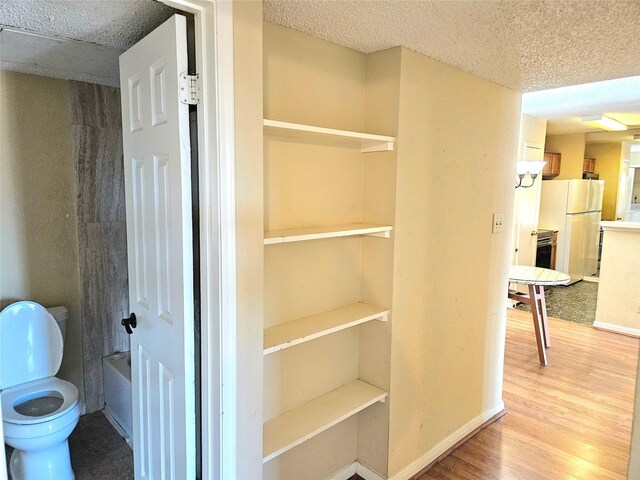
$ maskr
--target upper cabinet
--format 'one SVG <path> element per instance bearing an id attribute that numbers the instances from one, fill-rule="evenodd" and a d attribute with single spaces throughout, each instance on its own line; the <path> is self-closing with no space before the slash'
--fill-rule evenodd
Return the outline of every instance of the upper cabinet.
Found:
<path id="1" fill-rule="evenodd" d="M 585 173 L 595 173 L 595 165 L 596 159 L 594 158 L 584 158 L 583 171 Z"/>
<path id="2" fill-rule="evenodd" d="M 545 152 L 544 155 L 545 166 L 542 172 L 543 179 L 552 179 L 560 174 L 561 158 L 561 154 L 557 153 Z"/>

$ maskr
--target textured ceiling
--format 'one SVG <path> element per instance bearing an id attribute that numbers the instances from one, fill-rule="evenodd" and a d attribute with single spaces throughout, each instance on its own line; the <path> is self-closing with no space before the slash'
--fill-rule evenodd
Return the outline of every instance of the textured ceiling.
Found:
<path id="1" fill-rule="evenodd" d="M 351 0 L 333 1 L 265 0 L 264 15 L 266 20 L 287 26 L 353 49 L 367 53 L 401 45 L 518 91 L 526 92 L 636 75 L 640 75 L 640 0 L 502 0 L 355 1 Z"/>
<path id="2" fill-rule="evenodd" d="M 0 46 L 0 69 L 115 86 L 119 86 L 118 56 L 162 23 L 174 13 L 173 9 L 152 0 L 0 0 L 0 28 Z"/>
<path id="3" fill-rule="evenodd" d="M 97 44 L 123 51 L 130 47 L 173 14 L 173 9 L 152 0 L 0 0 L 0 24 L 49 36 L 78 40 Z"/>
<path id="4" fill-rule="evenodd" d="M 67 79 L 112 86 L 120 86 L 118 60 L 121 51 L 116 49 L 86 42 L 47 36 L 4 27 L 0 31 L 0 69 L 49 77 Z"/>

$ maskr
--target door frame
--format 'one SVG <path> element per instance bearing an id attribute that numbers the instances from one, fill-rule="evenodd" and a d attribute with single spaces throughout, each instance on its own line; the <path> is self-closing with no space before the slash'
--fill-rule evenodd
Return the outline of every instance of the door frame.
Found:
<path id="1" fill-rule="evenodd" d="M 201 310 L 202 478 L 221 480 L 236 478 L 236 380 L 236 282 L 235 147 L 233 52 L 233 0 L 160 0 L 163 4 L 194 15 L 196 68 L 201 80 L 200 102 L 197 108 L 200 228 Z"/>

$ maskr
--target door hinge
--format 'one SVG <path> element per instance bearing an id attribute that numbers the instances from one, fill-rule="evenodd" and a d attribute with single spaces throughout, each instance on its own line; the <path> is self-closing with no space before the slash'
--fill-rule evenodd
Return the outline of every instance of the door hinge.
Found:
<path id="1" fill-rule="evenodd" d="M 197 105 L 200 101 L 200 79 L 199 74 L 190 75 L 185 72 L 180 74 L 179 83 L 179 95 L 181 103 L 189 105 Z"/>

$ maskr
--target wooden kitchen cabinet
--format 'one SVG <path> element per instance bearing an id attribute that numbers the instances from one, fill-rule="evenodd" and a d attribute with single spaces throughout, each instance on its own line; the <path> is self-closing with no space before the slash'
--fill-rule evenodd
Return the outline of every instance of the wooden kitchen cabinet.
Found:
<path id="1" fill-rule="evenodd" d="M 545 152 L 544 156 L 544 160 L 546 163 L 542 173 L 544 179 L 550 179 L 555 177 L 559 175 L 560 171 L 561 161 L 561 154 L 559 153 Z"/>
<path id="2" fill-rule="evenodd" d="M 595 165 L 596 159 L 594 158 L 584 158 L 583 171 L 585 173 L 595 173 Z"/>

